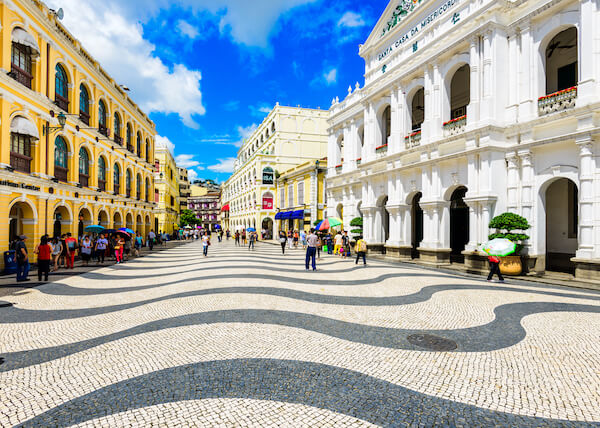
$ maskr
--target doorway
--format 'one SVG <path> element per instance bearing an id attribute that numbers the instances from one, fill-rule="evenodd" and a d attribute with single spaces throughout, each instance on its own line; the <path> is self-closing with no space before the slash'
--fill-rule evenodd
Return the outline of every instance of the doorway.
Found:
<path id="1" fill-rule="evenodd" d="M 570 260 L 575 256 L 578 246 L 578 189 L 574 182 L 565 178 L 561 178 L 551 183 L 547 189 L 545 195 L 546 231 L 546 270 L 573 274 L 575 270 L 575 264 Z"/>
<path id="2" fill-rule="evenodd" d="M 462 185 L 454 191 L 451 197 L 450 214 L 450 239 L 451 253 L 450 257 L 451 263 L 464 263 L 464 256 L 462 253 L 465 249 L 466 245 L 469 241 L 469 206 L 464 202 L 464 198 L 468 189 Z"/>
<path id="3" fill-rule="evenodd" d="M 411 258 L 415 259 L 419 257 L 419 253 L 418 249 L 423 239 L 423 211 L 420 206 L 419 202 L 422 197 L 422 193 L 420 192 L 413 197 L 411 205 L 411 247 L 412 245 L 411 254 Z"/>

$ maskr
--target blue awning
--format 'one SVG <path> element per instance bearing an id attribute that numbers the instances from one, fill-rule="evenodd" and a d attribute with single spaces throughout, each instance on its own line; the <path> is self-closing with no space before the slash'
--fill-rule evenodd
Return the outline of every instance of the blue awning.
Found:
<path id="1" fill-rule="evenodd" d="M 282 212 L 278 212 L 275 216 L 275 218 L 274 216 L 275 220 L 280 220 L 283 214 Z"/>
<path id="2" fill-rule="evenodd" d="M 298 211 L 293 211 L 291 218 L 294 219 L 300 219 L 300 220 L 304 219 L 304 210 L 296 210 Z"/>
<path id="3" fill-rule="evenodd" d="M 282 213 L 281 219 L 290 219 L 292 217 L 292 213 L 293 212 L 290 211 Z"/>

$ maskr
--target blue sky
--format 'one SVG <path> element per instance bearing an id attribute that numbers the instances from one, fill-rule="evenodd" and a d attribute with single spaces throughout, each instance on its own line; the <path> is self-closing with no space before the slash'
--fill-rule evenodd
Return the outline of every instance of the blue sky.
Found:
<path id="1" fill-rule="evenodd" d="M 360 1 L 356 0 L 129 0 L 125 2 L 81 0 L 48 0 L 49 7 L 62 7 L 65 12 L 64 24 L 117 81 L 131 88 L 130 96 L 155 120 L 159 136 L 157 140 L 172 147 L 179 165 L 190 168 L 192 177 L 225 180 L 230 174 L 234 158 L 241 142 L 260 123 L 275 103 L 327 109 L 335 96 L 345 97 L 348 85 L 363 84 L 364 63 L 357 53 L 359 44 L 364 42 L 389 1 L 385 0 Z"/>

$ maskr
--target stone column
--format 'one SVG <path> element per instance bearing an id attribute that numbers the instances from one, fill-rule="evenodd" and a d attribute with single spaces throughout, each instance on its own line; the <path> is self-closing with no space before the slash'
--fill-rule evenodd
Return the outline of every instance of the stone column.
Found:
<path id="1" fill-rule="evenodd" d="M 465 198 L 464 201 L 469 208 L 469 241 L 465 247 L 465 251 L 469 251 L 471 252 L 477 250 L 478 244 L 482 243 L 479 227 L 480 206 L 478 200 L 469 199 Z"/>
<path id="2" fill-rule="evenodd" d="M 507 185 L 507 209 L 509 212 L 518 213 L 519 211 L 518 195 L 519 185 L 519 158 L 515 152 L 510 152 L 505 156 L 508 164 Z"/>
<path id="3" fill-rule="evenodd" d="M 474 126 L 478 121 L 479 123 L 480 109 L 480 38 L 478 35 L 473 37 L 469 40 L 470 44 L 470 102 L 467 108 L 468 125 Z"/>
<path id="4" fill-rule="evenodd" d="M 386 243 L 386 246 L 397 247 L 400 245 L 401 231 L 401 212 L 400 210 L 401 208 L 399 204 L 392 205 L 387 205 L 386 208 L 389 214 L 389 238 Z"/>
<path id="5" fill-rule="evenodd" d="M 482 78 L 481 86 L 482 92 L 481 96 L 480 115 L 480 119 L 487 121 L 491 120 L 492 110 L 491 112 L 492 94 L 492 46 L 493 40 L 492 35 L 492 31 L 487 30 L 483 33 L 481 47 L 482 45 L 482 70 L 481 74 Z"/>
<path id="6" fill-rule="evenodd" d="M 594 160 L 593 141 L 590 135 L 577 139 L 577 144 L 580 150 L 579 163 L 579 220 L 578 249 L 576 253 L 576 258 L 581 259 L 591 259 L 594 255 L 594 224 L 597 219 L 594 215 L 594 177 L 595 169 Z"/>
<path id="7" fill-rule="evenodd" d="M 520 40 L 521 44 L 520 57 L 519 95 L 519 118 L 525 120 L 531 118 L 534 113 L 533 90 L 533 63 L 532 53 L 533 40 L 529 21 L 520 30 L 521 35 Z"/>
<path id="8" fill-rule="evenodd" d="M 344 131 L 344 153 L 343 168 L 343 172 L 349 172 L 355 169 L 355 160 L 359 157 L 356 152 L 356 140 L 358 139 L 358 135 L 356 123 L 354 119 L 352 119 L 345 124 Z"/>
<path id="9" fill-rule="evenodd" d="M 534 192 L 534 169 L 532 161 L 532 154 L 530 150 L 525 150 L 517 152 L 521 160 L 521 215 L 526 218 L 533 228 L 535 220 L 533 216 Z"/>
<path id="10" fill-rule="evenodd" d="M 518 32 L 514 31 L 508 35 L 508 92 L 509 90 L 508 99 L 508 123 L 516 123 L 518 115 L 518 107 L 519 101 L 518 97 L 520 61 L 518 53 Z"/>
<path id="11" fill-rule="evenodd" d="M 363 163 L 371 161 L 375 159 L 375 149 L 376 145 L 375 138 L 376 140 L 375 131 L 376 131 L 375 126 L 376 122 L 375 111 L 372 101 L 365 104 L 364 117 L 364 123 L 365 121 L 364 130 L 364 137 Z"/>
<path id="12" fill-rule="evenodd" d="M 335 166 L 337 165 L 336 161 L 338 160 L 337 151 L 337 142 L 336 131 L 332 128 L 329 129 L 328 144 L 328 175 L 332 176 L 336 176 Z"/>
<path id="13" fill-rule="evenodd" d="M 403 92 L 399 87 L 395 86 L 392 91 L 391 102 L 391 144 L 388 148 L 388 153 L 391 154 L 396 153 L 402 150 L 401 144 L 403 139 L 402 134 L 404 130 L 404 125 Z"/>
<path id="14" fill-rule="evenodd" d="M 310 174 L 310 203 L 311 219 L 311 223 L 313 223 L 318 219 L 318 182 L 317 171 L 315 168 Z M 311 228 L 313 225 L 311 224 Z"/>
<path id="15" fill-rule="evenodd" d="M 598 27 L 598 5 L 596 1 L 592 0 L 583 0 L 580 4 L 579 27 L 577 32 L 578 54 L 578 62 L 579 78 L 577 94 L 577 106 L 585 105 L 591 102 L 596 102 L 598 98 L 598 86 L 597 77 L 600 70 L 599 58 L 600 54 L 597 47 L 598 40 L 600 37 L 600 30 Z"/>

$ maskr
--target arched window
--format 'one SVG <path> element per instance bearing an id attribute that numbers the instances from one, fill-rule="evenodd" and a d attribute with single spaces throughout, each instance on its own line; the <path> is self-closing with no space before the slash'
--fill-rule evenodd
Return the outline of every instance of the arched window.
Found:
<path id="1" fill-rule="evenodd" d="M 141 158 L 142 154 L 142 137 L 140 132 L 137 133 L 137 139 L 136 150 L 137 156 Z"/>
<path id="2" fill-rule="evenodd" d="M 69 103 L 68 96 L 68 79 L 67 74 L 64 69 L 60 64 L 57 64 L 55 70 L 55 102 L 58 107 L 68 112 L 68 107 Z"/>
<path id="3" fill-rule="evenodd" d="M 87 150 L 83 147 L 81 147 L 79 153 L 79 181 L 82 186 L 87 187 L 89 179 L 89 156 Z"/>
<path id="4" fill-rule="evenodd" d="M 115 194 L 119 194 L 120 192 L 120 170 L 119 166 L 116 162 L 114 165 L 113 172 L 113 189 Z"/>
<path id="5" fill-rule="evenodd" d="M 100 191 L 105 191 L 106 189 L 106 163 L 104 157 L 100 157 L 98 161 L 98 186 Z"/>
<path id="6" fill-rule="evenodd" d="M 11 76 L 20 83 L 30 89 L 32 88 L 33 71 L 32 62 L 33 56 L 38 56 L 37 46 L 35 50 L 32 46 L 36 46 L 33 37 L 23 29 L 17 27 L 13 29 L 12 34 L 11 67 Z"/>
<path id="7" fill-rule="evenodd" d="M 120 116 L 115 111 L 114 116 L 114 140 L 117 144 L 122 145 L 121 130 L 121 125 Z"/>
<path id="8" fill-rule="evenodd" d="M 128 122 L 126 130 L 126 141 L 127 149 L 131 152 L 133 152 L 132 137 L 132 129 L 130 124 Z"/>
<path id="9" fill-rule="evenodd" d="M 138 174 L 136 178 L 136 197 L 139 201 L 141 198 L 141 176 Z"/>
<path id="10" fill-rule="evenodd" d="M 388 144 L 388 140 L 391 134 L 391 107 L 387 106 L 384 111 L 383 113 L 382 120 L 382 141 L 381 145 L 386 145 Z"/>
<path id="11" fill-rule="evenodd" d="M 151 153 L 150 144 L 149 140 L 146 140 L 146 161 L 150 163 L 150 159 Z"/>
<path id="12" fill-rule="evenodd" d="M 126 196 L 129 197 L 131 196 L 131 190 L 132 180 L 131 171 L 128 169 L 127 168 L 126 175 Z"/>
<path id="13" fill-rule="evenodd" d="M 150 183 L 148 179 L 149 178 L 146 178 L 145 183 L 145 199 L 147 203 L 149 201 L 150 187 Z"/>
<path id="14" fill-rule="evenodd" d="M 99 105 L 98 112 L 99 132 L 104 135 L 106 136 L 108 135 L 107 124 L 107 109 L 105 103 L 101 100 L 100 99 Z"/>
<path id="15" fill-rule="evenodd" d="M 89 125 L 90 113 L 89 105 L 90 101 L 89 93 L 86 87 L 82 83 L 80 86 L 80 119 L 87 125 Z"/>
<path id="16" fill-rule="evenodd" d="M 58 136 L 55 141 L 55 178 L 61 181 L 66 182 L 68 181 L 67 177 L 68 167 L 68 157 L 67 144 L 63 137 Z"/>

